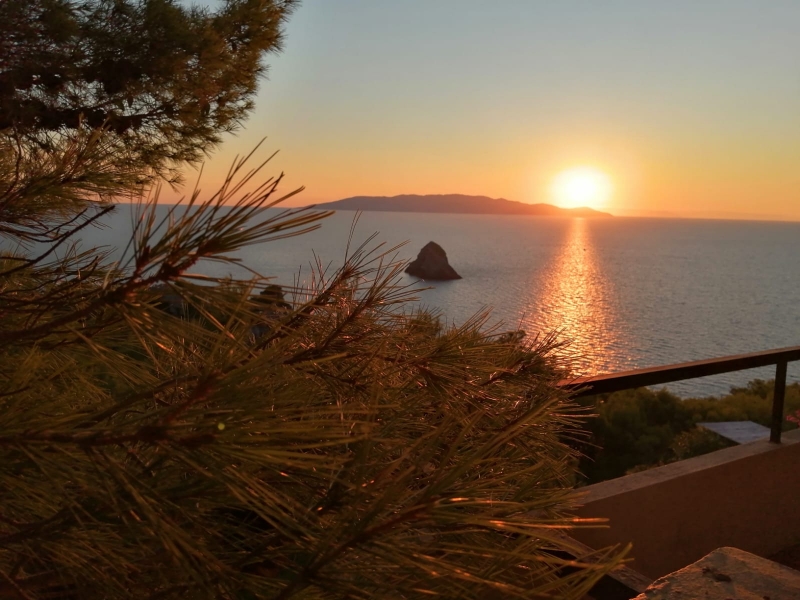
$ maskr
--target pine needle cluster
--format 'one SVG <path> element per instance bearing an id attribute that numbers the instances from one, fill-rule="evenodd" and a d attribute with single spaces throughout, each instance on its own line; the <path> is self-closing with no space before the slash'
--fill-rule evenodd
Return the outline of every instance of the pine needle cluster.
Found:
<path id="1" fill-rule="evenodd" d="M 403 264 L 392 259 L 393 249 L 357 247 L 335 274 L 320 272 L 307 288 L 294 290 L 290 307 L 267 311 L 257 292 L 268 284 L 264 279 L 218 280 L 191 274 L 199 259 L 231 260 L 231 250 L 312 229 L 326 213 L 302 209 L 270 214 L 278 179 L 244 195 L 240 188 L 258 173 L 241 173 L 241 163 L 215 198 L 173 208 L 163 224 L 156 220 L 155 204 L 142 205 L 134 237 L 123 260 L 112 264 L 96 251 L 55 251 L 107 208 L 76 224 L 60 223 L 55 239 L 36 255 L 5 254 L 0 273 L 0 412 L 0 590 L 3 596 L 26 598 L 142 597 L 277 598 L 579 598 L 618 561 L 608 553 L 585 563 L 569 563 L 552 550 L 565 548 L 561 532 L 576 525 L 568 514 L 575 501 L 571 486 L 576 461 L 569 440 L 580 433 L 580 414 L 555 384 L 566 375 L 552 340 L 487 333 L 485 314 L 458 327 L 438 328 L 432 314 L 408 308 L 414 292 L 398 284 Z M 188 309 L 176 315 L 162 307 L 165 289 Z"/>
<path id="2" fill-rule="evenodd" d="M 209 148 L 219 143 L 221 133 L 236 130 L 252 107 L 259 77 L 266 73 L 263 54 L 280 50 L 283 26 L 297 4 L 296 0 L 223 0 L 210 7 L 173 0 L 3 0 L 0 4 L 0 130 L 13 128 L 19 136 L 43 149 L 53 149 L 65 136 L 105 128 L 106 143 L 115 147 L 116 166 L 135 164 L 143 181 L 153 182 L 153 175 L 178 181 L 182 163 L 199 161 Z"/>
<path id="3" fill-rule="evenodd" d="M 599 577 L 619 564 L 620 552 L 603 551 L 576 561 L 563 558 L 571 543 L 562 533 L 579 524 L 569 515 L 577 499 L 571 488 L 577 460 L 571 439 L 580 435 L 583 415 L 556 384 L 570 373 L 551 338 L 530 338 L 491 331 L 483 314 L 459 326 L 442 327 L 431 313 L 414 307 L 415 290 L 401 285 L 402 262 L 374 240 L 350 251 L 339 271 L 317 270 L 308 284 L 291 290 L 285 301 L 266 277 L 217 278 L 200 275 L 200 261 L 236 262 L 236 250 L 313 230 L 329 213 L 307 209 L 280 210 L 279 181 L 239 160 L 220 189 L 205 201 L 197 190 L 162 218 L 148 183 L 167 177 L 246 113 L 263 52 L 275 46 L 292 1 L 231 0 L 215 15 L 168 1 L 13 1 L 1 4 L 0 89 L 0 597 L 27 600 L 97 598 L 364 599 L 377 598 L 581 598 Z M 77 242 L 122 201 L 138 201 L 134 232 L 120 259 Z M 191 35 L 168 36 L 182 30 L 216 41 L 205 54 Z M 138 35 L 149 44 L 137 54 L 122 52 Z M 176 112 L 158 109 L 157 102 L 178 102 Z M 211 86 L 199 97 L 194 85 Z"/>

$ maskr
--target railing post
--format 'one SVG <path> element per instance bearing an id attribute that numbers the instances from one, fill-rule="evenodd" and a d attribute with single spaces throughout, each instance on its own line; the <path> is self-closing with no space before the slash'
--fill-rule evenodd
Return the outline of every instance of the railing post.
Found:
<path id="1" fill-rule="evenodd" d="M 770 442 L 778 444 L 781 443 L 781 435 L 784 417 L 784 404 L 787 370 L 787 361 L 782 361 L 777 363 L 775 380 L 773 397 L 772 416 Z"/>

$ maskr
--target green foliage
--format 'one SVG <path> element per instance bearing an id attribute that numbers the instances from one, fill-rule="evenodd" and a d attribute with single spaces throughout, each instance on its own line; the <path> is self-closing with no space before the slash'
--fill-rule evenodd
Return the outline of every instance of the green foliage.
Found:
<path id="1" fill-rule="evenodd" d="M 104 128 L 114 151 L 104 157 L 121 165 L 134 161 L 142 178 L 148 179 L 150 170 L 177 179 L 180 163 L 197 161 L 208 147 L 220 142 L 219 133 L 234 130 L 251 108 L 258 78 L 264 71 L 263 54 L 280 48 L 282 25 L 296 4 L 295 0 L 226 0 L 216 13 L 197 6 L 188 7 L 175 0 L 4 0 L 0 5 L 0 130 L 13 130 L 20 140 L 39 148 L 55 149 L 76 130 L 90 131 Z"/>
<path id="2" fill-rule="evenodd" d="M 581 470 L 590 482 L 598 481 L 622 475 L 630 469 L 640 464 L 655 464 L 664 459 L 669 453 L 674 436 L 691 425 L 690 416 L 684 409 L 679 399 L 664 390 L 656 392 L 645 389 L 622 391 L 599 401 L 596 408 L 599 417 L 588 424 L 593 434 L 593 441 L 601 450 L 593 453 L 591 447 L 585 449 L 586 456 L 581 462 Z"/>
<path id="3" fill-rule="evenodd" d="M 687 399 L 684 404 L 691 413 L 695 421 L 717 421 L 750 420 L 770 427 L 774 381 L 766 381 L 757 379 L 752 381 L 742 388 L 732 388 L 730 394 L 722 398 Z M 785 409 L 790 413 L 800 408 L 800 390 L 798 384 L 787 386 L 785 401 Z M 786 427 L 794 428 L 787 422 Z"/>
<path id="4" fill-rule="evenodd" d="M 588 484 L 620 476 L 627 473 L 707 453 L 731 445 L 718 435 L 694 426 L 699 422 L 712 422 L 749 420 L 770 427 L 774 382 L 755 379 L 742 388 L 732 388 L 728 395 L 721 397 L 681 399 L 665 390 L 653 391 L 645 388 L 585 399 L 583 403 L 597 411 L 598 418 L 589 422 L 593 442 L 580 446 L 583 453 L 580 469 Z M 787 386 L 785 403 L 786 411 L 790 413 L 800 408 L 800 383 Z M 794 423 L 786 421 L 784 429 L 796 428 Z"/>
<path id="5" fill-rule="evenodd" d="M 679 461 L 696 456 L 698 456 L 736 445 L 731 441 L 726 439 L 709 430 L 702 427 L 694 427 L 675 436 L 670 448 L 674 455 L 674 459 Z"/>

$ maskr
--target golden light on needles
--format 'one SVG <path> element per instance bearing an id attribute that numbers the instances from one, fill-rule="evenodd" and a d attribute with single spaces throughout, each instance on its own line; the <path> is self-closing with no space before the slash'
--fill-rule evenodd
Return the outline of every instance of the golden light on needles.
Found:
<path id="1" fill-rule="evenodd" d="M 611 196 L 613 189 L 610 177 L 602 171 L 592 167 L 581 166 L 568 169 L 558 174 L 553 181 L 551 191 L 555 203 L 562 208 L 569 208 L 586 207 L 597 209 L 604 208 Z"/>

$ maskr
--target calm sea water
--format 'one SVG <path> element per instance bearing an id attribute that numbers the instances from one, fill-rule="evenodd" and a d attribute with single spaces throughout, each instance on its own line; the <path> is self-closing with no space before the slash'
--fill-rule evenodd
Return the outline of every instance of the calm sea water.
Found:
<path id="1" fill-rule="evenodd" d="M 492 307 L 492 318 L 510 328 L 519 326 L 531 335 L 553 331 L 570 341 L 582 374 L 602 373 L 756 351 L 800 344 L 800 223 L 615 218 L 589 219 L 372 212 L 362 214 L 355 230 L 355 244 L 378 232 L 377 240 L 392 245 L 408 241 L 398 252 L 400 259 L 413 259 L 424 244 L 433 240 L 442 246 L 463 280 L 436 283 L 418 295 L 422 304 L 440 310 L 448 321 L 459 323 L 486 307 Z M 324 221 L 321 229 L 303 236 L 246 248 L 239 255 L 246 265 L 286 286 L 309 277 L 315 254 L 333 268 L 342 264 L 354 213 L 343 211 Z M 755 377 L 773 378 L 773 369 L 760 369 L 668 385 L 682 396 L 720 394 Z M 116 246 L 128 237 L 131 222 L 128 207 L 121 206 L 105 229 L 88 232 L 83 243 Z M 208 274 L 223 275 L 229 268 L 208 263 L 200 268 Z M 790 380 L 800 380 L 799 364 L 790 365 Z"/>

